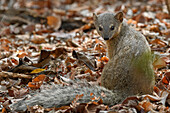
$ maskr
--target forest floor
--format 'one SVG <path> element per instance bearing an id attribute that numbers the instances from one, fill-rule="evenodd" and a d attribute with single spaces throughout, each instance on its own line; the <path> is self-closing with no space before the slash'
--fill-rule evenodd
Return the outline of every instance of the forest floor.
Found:
<path id="1" fill-rule="evenodd" d="M 2 0 L 0 3 L 0 110 L 2 113 L 13 112 L 9 106 L 13 103 L 25 98 L 33 91 L 41 91 L 46 85 L 55 84 L 69 85 L 70 80 L 76 80 L 85 81 L 93 85 L 100 85 L 100 79 L 102 70 L 104 66 L 108 61 L 106 46 L 105 42 L 97 33 L 93 24 L 93 13 L 100 14 L 106 12 L 114 12 L 122 11 L 128 24 L 144 35 L 149 43 L 153 53 L 155 54 L 155 59 L 153 63 L 156 81 L 155 87 L 152 95 L 143 95 L 139 97 L 133 97 L 125 99 L 124 103 L 112 106 L 104 105 L 101 101 L 97 102 L 93 102 L 93 98 L 89 103 L 74 103 L 74 107 L 73 105 L 62 106 L 61 108 L 46 108 L 43 106 L 37 105 L 28 107 L 27 111 L 34 112 L 50 112 L 48 111 L 68 112 L 75 111 L 84 113 L 89 112 L 93 112 L 106 111 L 110 113 L 114 111 L 119 112 L 142 112 L 140 113 L 149 112 L 170 112 L 170 43 L 170 16 L 166 4 L 164 0 L 147 0 L 149 1 L 142 0 L 138 3 L 137 0 L 131 0 L 132 3 L 127 0 L 88 0 L 33 0 L 35 1 L 27 0 L 18 0 L 9 2 Z"/>

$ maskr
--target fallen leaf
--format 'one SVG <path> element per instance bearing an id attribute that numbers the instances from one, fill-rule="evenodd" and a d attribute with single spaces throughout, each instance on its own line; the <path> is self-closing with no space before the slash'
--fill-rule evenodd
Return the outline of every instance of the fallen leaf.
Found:
<path id="1" fill-rule="evenodd" d="M 78 59 L 79 61 L 84 63 L 88 68 L 94 71 L 96 71 L 95 67 L 96 69 L 95 64 L 96 63 L 94 63 L 85 55 L 83 53 L 77 52 L 74 50 L 73 49 L 72 55 L 73 57 Z"/>
<path id="2" fill-rule="evenodd" d="M 83 26 L 82 29 L 83 30 L 87 30 L 91 28 L 91 25 L 87 24 Z"/>
<path id="3" fill-rule="evenodd" d="M 66 42 L 67 46 L 70 47 L 80 47 L 80 45 L 76 42 L 71 39 L 68 39 Z"/>
<path id="4" fill-rule="evenodd" d="M 15 63 L 13 64 L 18 65 L 18 61 L 16 59 L 12 58 L 11 59 L 12 63 Z"/>
<path id="5" fill-rule="evenodd" d="M 44 80 L 46 76 L 47 75 L 42 74 L 36 77 L 36 78 L 31 81 L 33 82 L 40 82 Z"/>
<path id="6" fill-rule="evenodd" d="M 32 39 L 31 38 L 31 42 L 36 43 L 34 44 L 39 44 L 47 42 L 45 41 L 45 37 L 41 35 L 34 35 Z"/>
<path id="7" fill-rule="evenodd" d="M 165 91 L 163 91 L 161 97 L 162 98 L 160 102 L 165 106 L 166 102 L 168 98 L 169 92 Z"/>
<path id="8" fill-rule="evenodd" d="M 108 62 L 109 60 L 109 58 L 105 56 L 101 58 L 101 61 Z"/>
<path id="9" fill-rule="evenodd" d="M 17 54 L 18 59 L 19 58 L 23 58 L 28 55 L 28 54 L 24 52 L 21 52 Z"/>
<path id="10" fill-rule="evenodd" d="M 170 19 L 170 15 L 166 13 L 160 12 L 156 14 L 156 18 L 157 18 L 162 21 L 164 19 Z"/>
<path id="11" fill-rule="evenodd" d="M 7 113 L 6 109 L 5 109 L 3 106 L 2 111 L 1 113 Z"/>
<path id="12" fill-rule="evenodd" d="M 61 18 L 58 16 L 48 16 L 47 19 L 47 24 L 52 27 L 56 30 L 58 30 L 60 28 L 61 24 Z"/>
<path id="13" fill-rule="evenodd" d="M 29 93 L 29 90 L 24 88 L 23 88 L 19 90 L 15 89 L 13 93 L 14 93 L 14 97 L 16 98 L 20 98 L 24 96 Z"/>
<path id="14" fill-rule="evenodd" d="M 156 39 L 152 41 L 149 43 L 153 44 L 156 43 L 154 44 L 158 44 L 162 47 L 165 47 L 166 45 L 166 43 L 159 39 Z"/>
<path id="15" fill-rule="evenodd" d="M 66 55 L 67 54 L 67 50 L 66 49 L 62 47 L 60 47 L 56 48 L 56 49 L 51 51 L 50 54 L 54 56 L 56 58 L 57 58 L 61 55 Z"/>
<path id="16" fill-rule="evenodd" d="M 126 22 L 129 24 L 133 24 L 136 25 L 137 23 L 138 22 L 132 19 L 130 19 Z"/>
<path id="17" fill-rule="evenodd" d="M 145 100 L 149 99 L 151 101 L 155 101 L 153 102 L 157 101 L 160 101 L 161 99 L 161 98 L 151 95 L 144 95 L 142 96 Z"/>
<path id="18" fill-rule="evenodd" d="M 36 78 L 32 80 L 33 81 L 28 83 L 28 87 L 32 88 L 33 89 L 39 89 L 43 82 L 46 76 L 43 74 L 40 75 L 36 77 Z"/>
<path id="19" fill-rule="evenodd" d="M 148 112 L 152 110 L 153 106 L 151 102 L 148 101 L 144 101 L 140 103 L 142 107 L 143 107 L 145 112 Z"/>
<path id="20" fill-rule="evenodd" d="M 137 21 L 137 23 L 143 23 L 147 22 L 147 18 L 144 16 L 143 16 L 142 12 L 141 14 L 136 15 L 138 16 L 133 17 L 133 20 Z"/>
<path id="21" fill-rule="evenodd" d="M 169 82 L 166 77 L 165 75 L 162 80 L 163 83 L 168 85 L 169 83 Z"/>
<path id="22" fill-rule="evenodd" d="M 34 70 L 30 73 L 39 73 L 45 70 L 45 69 L 44 69 L 39 68 Z"/>
<path id="23" fill-rule="evenodd" d="M 139 98 L 134 96 L 135 97 L 127 97 L 122 103 L 123 105 L 128 103 L 128 101 L 133 100 L 139 100 Z"/>
<path id="24" fill-rule="evenodd" d="M 153 63 L 153 67 L 156 69 L 158 69 L 166 66 L 166 62 L 161 58 L 156 58 Z"/>

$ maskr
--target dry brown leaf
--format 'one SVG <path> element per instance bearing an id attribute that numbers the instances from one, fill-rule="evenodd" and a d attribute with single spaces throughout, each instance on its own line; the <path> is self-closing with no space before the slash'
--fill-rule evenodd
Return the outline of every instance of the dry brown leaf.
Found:
<path id="1" fill-rule="evenodd" d="M 160 32 L 160 30 L 158 26 L 157 25 L 154 25 L 150 26 L 150 31 L 159 32 Z"/>
<path id="2" fill-rule="evenodd" d="M 58 110 L 62 111 L 60 110 L 67 110 L 72 108 L 69 106 L 62 106 L 58 108 L 55 108 L 56 112 Z"/>
<path id="3" fill-rule="evenodd" d="M 47 19 L 47 24 L 52 27 L 56 30 L 58 30 L 60 28 L 61 24 L 61 18 L 58 16 L 48 16 Z"/>
<path id="4" fill-rule="evenodd" d="M 159 88 L 155 86 L 154 87 L 154 91 L 159 97 L 161 93 L 161 92 Z"/>
<path id="5" fill-rule="evenodd" d="M 139 100 L 139 98 L 134 96 L 135 97 L 128 97 L 122 102 L 123 106 L 124 104 L 128 104 L 128 101 L 135 100 Z"/>
<path id="6" fill-rule="evenodd" d="M 156 18 L 157 18 L 161 21 L 164 19 L 170 19 L 170 15 L 166 13 L 160 12 L 156 14 Z"/>
<path id="7" fill-rule="evenodd" d="M 19 90 L 15 89 L 13 93 L 15 98 L 20 98 L 29 93 L 29 90 L 24 88 L 23 88 Z"/>
<path id="8" fill-rule="evenodd" d="M 130 19 L 126 22 L 129 24 L 132 24 L 137 25 L 137 21 Z"/>
<path id="9" fill-rule="evenodd" d="M 68 39 L 66 42 L 67 46 L 70 47 L 80 47 L 80 45 L 76 42 L 71 39 Z"/>
<path id="10" fill-rule="evenodd" d="M 162 47 L 165 47 L 166 45 L 166 43 L 159 39 L 156 39 L 152 41 L 149 43 L 153 44 L 156 43 L 154 44 L 158 44 Z"/>
<path id="11" fill-rule="evenodd" d="M 77 52 L 74 50 L 73 49 L 72 55 L 73 57 L 78 59 L 79 61 L 84 63 L 88 68 L 94 71 L 96 71 L 95 67 L 96 69 L 96 67 L 94 63 L 87 57 L 87 55 L 82 54 L 84 53 Z"/>
<path id="12" fill-rule="evenodd" d="M 91 102 L 93 103 L 88 103 L 85 107 L 86 111 L 89 113 L 96 113 L 98 106 L 99 106 L 97 102 Z"/>
<path id="13" fill-rule="evenodd" d="M 87 24 L 83 26 L 82 29 L 83 30 L 87 30 L 91 28 L 91 25 Z"/>
<path id="14" fill-rule="evenodd" d="M 2 111 L 1 113 L 7 113 L 6 109 L 5 109 L 3 106 Z"/>
<path id="15" fill-rule="evenodd" d="M 45 41 L 45 37 L 40 35 L 34 35 L 32 39 L 31 38 L 31 42 L 36 43 L 34 44 L 39 44 L 47 42 Z"/>
<path id="16" fill-rule="evenodd" d="M 142 96 L 145 100 L 149 99 L 151 101 L 155 101 L 153 102 L 157 101 L 160 101 L 161 99 L 161 98 L 151 95 L 144 95 Z"/>
<path id="17" fill-rule="evenodd" d="M 18 65 L 18 61 L 16 59 L 12 58 L 11 59 L 12 63 L 15 63 L 13 64 Z"/>
<path id="18" fill-rule="evenodd" d="M 147 112 L 151 111 L 153 108 L 153 104 L 151 102 L 147 101 L 143 101 L 139 104 L 142 106 L 143 109 L 144 107 L 144 111 Z"/>
<path id="19" fill-rule="evenodd" d="M 169 95 L 169 92 L 165 91 L 162 91 L 162 93 L 161 98 L 162 98 L 160 102 L 163 103 L 161 104 L 165 106 L 165 105 Z"/>
<path id="20" fill-rule="evenodd" d="M 40 9 L 43 8 L 48 8 L 46 7 L 50 8 L 52 4 L 51 3 L 49 0 L 45 1 L 44 0 L 42 1 L 31 1 L 27 2 L 26 6 L 29 7 L 36 7 Z"/>
<path id="21" fill-rule="evenodd" d="M 18 58 L 23 58 L 28 55 L 26 52 L 19 52 L 17 55 Z"/>
<path id="22" fill-rule="evenodd" d="M 66 55 L 67 54 L 67 50 L 66 49 L 62 47 L 60 47 L 56 48 L 56 49 L 51 51 L 50 54 L 54 56 L 54 58 L 58 58 L 60 55 Z"/>
<path id="23" fill-rule="evenodd" d="M 65 16 L 66 15 L 66 11 L 61 9 L 53 9 L 54 13 L 58 15 Z"/>
<path id="24" fill-rule="evenodd" d="M 166 62 L 161 58 L 157 58 L 153 63 L 154 68 L 157 69 L 161 68 L 166 66 Z"/>
<path id="25" fill-rule="evenodd" d="M 143 16 L 142 12 L 141 14 L 136 15 L 138 16 L 133 17 L 133 21 L 134 20 L 138 23 L 143 23 L 147 22 L 147 18 L 144 16 Z"/>
<path id="26" fill-rule="evenodd" d="M 33 89 L 39 89 L 46 77 L 46 75 L 42 74 L 36 77 L 36 78 L 32 80 L 33 81 L 28 83 L 28 87 L 32 88 Z"/>
<path id="27" fill-rule="evenodd" d="M 99 43 L 97 43 L 94 48 L 94 50 L 96 50 L 100 52 L 106 52 L 106 48 L 103 47 L 103 44 Z M 97 41 L 96 40 L 96 42 L 97 42 Z"/>
<path id="28" fill-rule="evenodd" d="M 103 57 L 99 60 L 106 62 L 110 61 L 109 60 L 109 58 L 105 56 Z"/>

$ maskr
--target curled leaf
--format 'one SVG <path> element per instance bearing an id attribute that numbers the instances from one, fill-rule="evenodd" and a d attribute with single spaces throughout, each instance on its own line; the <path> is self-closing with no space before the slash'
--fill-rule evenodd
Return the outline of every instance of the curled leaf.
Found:
<path id="1" fill-rule="evenodd" d="M 90 69 L 94 71 L 96 71 L 95 66 L 96 68 L 95 63 L 92 62 L 85 54 L 78 52 L 77 52 L 74 50 L 73 49 L 72 56 L 77 59 L 81 62 L 82 62 Z"/>

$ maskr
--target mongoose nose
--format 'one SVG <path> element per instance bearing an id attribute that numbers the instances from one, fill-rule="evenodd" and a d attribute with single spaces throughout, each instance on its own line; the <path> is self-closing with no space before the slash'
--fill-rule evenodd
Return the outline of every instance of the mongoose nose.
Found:
<path id="1" fill-rule="evenodd" d="M 109 40 L 109 37 L 104 37 L 104 40 Z"/>

